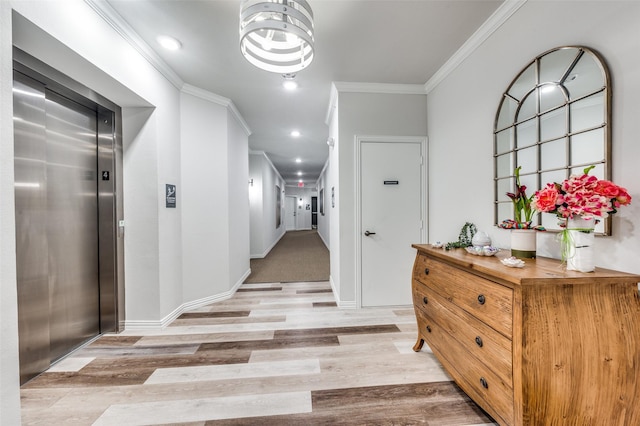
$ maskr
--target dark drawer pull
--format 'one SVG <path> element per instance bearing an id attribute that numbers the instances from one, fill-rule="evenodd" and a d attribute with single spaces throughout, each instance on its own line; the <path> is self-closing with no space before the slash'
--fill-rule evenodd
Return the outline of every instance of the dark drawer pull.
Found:
<path id="1" fill-rule="evenodd" d="M 486 301 L 485 295 L 481 294 L 477 297 L 478 302 L 480 305 L 484 305 Z"/>
<path id="2" fill-rule="evenodd" d="M 483 388 L 488 389 L 488 384 L 487 380 L 483 377 L 481 377 L 480 380 L 480 382 L 483 387 Z"/>
<path id="3" fill-rule="evenodd" d="M 425 295 L 425 297 L 423 297 L 423 302 L 425 305 L 428 304 L 428 299 Z"/>
<path id="4" fill-rule="evenodd" d="M 424 271 L 425 275 L 429 275 L 429 269 L 427 268 L 426 267 Z"/>
<path id="5" fill-rule="evenodd" d="M 430 326 L 426 326 L 426 328 L 427 332 L 431 333 L 432 331 L 431 327 Z"/>
<path id="6" fill-rule="evenodd" d="M 475 340 L 476 344 L 480 347 L 483 347 L 483 342 L 481 337 L 480 336 L 476 336 Z"/>

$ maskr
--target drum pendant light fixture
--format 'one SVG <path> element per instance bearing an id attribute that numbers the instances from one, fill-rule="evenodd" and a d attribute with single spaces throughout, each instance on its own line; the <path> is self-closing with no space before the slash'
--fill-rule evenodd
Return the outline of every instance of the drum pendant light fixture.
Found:
<path id="1" fill-rule="evenodd" d="M 239 30 L 240 34 L 240 48 L 243 55 L 249 62 L 261 69 L 279 74 L 295 73 L 304 69 L 312 62 L 314 55 L 314 34 L 313 13 L 311 8 L 306 0 L 243 0 L 241 5 Z"/>

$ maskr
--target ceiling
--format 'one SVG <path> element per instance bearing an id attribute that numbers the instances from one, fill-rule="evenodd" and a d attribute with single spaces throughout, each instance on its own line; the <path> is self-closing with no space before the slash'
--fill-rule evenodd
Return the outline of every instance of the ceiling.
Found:
<path id="1" fill-rule="evenodd" d="M 501 0 L 308 0 L 314 12 L 315 34 L 315 58 L 309 67 L 297 74 L 298 90 L 291 92 L 283 88 L 281 75 L 260 70 L 246 61 L 240 52 L 238 33 L 240 0 L 108 0 L 109 4 L 184 82 L 231 100 L 251 130 L 249 148 L 266 154 L 288 185 L 296 185 L 301 179 L 307 187 L 314 185 L 328 157 L 328 127 L 326 121 L 332 82 L 407 84 L 425 84 L 500 5 Z M 182 44 L 182 50 L 168 51 L 159 46 L 156 37 L 162 34 L 177 38 Z M 302 134 L 295 139 L 289 134 L 296 129 Z"/>

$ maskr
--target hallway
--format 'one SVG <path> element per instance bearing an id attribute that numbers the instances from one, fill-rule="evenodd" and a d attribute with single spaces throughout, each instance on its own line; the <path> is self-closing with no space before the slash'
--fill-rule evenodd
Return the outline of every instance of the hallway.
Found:
<path id="1" fill-rule="evenodd" d="M 245 281 L 245 283 L 286 282 L 295 282 L 328 281 L 330 276 L 329 251 L 316 230 L 300 230 L 298 231 L 287 231 L 271 250 L 264 258 L 251 259 L 250 263 L 252 273 Z"/>
<path id="2" fill-rule="evenodd" d="M 489 418 L 455 386 L 426 347 L 419 354 L 411 351 L 417 334 L 413 309 L 378 309 L 338 310 L 328 282 L 244 284 L 231 299 L 206 306 L 184 314 L 165 329 L 104 336 L 22 387 L 22 417 L 24 425 L 126 425 L 159 424 L 203 425 L 222 424 L 250 425 L 347 424 L 352 425 L 375 424 L 477 425 L 492 424 Z"/>

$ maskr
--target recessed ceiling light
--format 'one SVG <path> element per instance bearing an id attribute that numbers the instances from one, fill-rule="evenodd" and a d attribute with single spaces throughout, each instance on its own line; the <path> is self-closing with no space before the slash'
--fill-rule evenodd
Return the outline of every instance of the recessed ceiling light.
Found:
<path id="1" fill-rule="evenodd" d="M 294 130 L 291 132 L 291 136 L 294 137 L 298 137 L 300 136 L 300 132 L 298 130 Z"/>
<path id="2" fill-rule="evenodd" d="M 301 170 L 300 172 L 299 170 L 297 173 L 298 176 L 301 176 L 302 174 Z"/>
<path id="3" fill-rule="evenodd" d="M 298 85 L 296 81 L 295 80 L 296 74 L 292 73 L 286 73 L 281 75 L 284 78 L 283 87 L 288 90 L 293 90 L 297 89 Z"/>
<path id="4" fill-rule="evenodd" d="M 283 87 L 288 90 L 292 91 L 298 88 L 298 83 L 295 81 L 289 80 L 287 80 L 283 82 Z"/>
<path id="5" fill-rule="evenodd" d="M 172 37 L 164 35 L 161 35 L 157 37 L 157 39 L 158 43 L 163 47 L 168 50 L 174 51 L 180 49 L 182 45 L 180 41 Z"/>
<path id="6" fill-rule="evenodd" d="M 295 161 L 297 163 L 301 163 L 302 160 L 300 158 L 296 158 Z"/>

